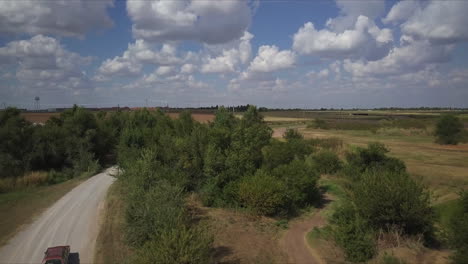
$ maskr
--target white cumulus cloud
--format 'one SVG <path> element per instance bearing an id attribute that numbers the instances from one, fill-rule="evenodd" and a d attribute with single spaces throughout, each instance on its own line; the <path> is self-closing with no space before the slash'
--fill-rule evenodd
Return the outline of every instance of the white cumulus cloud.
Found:
<path id="1" fill-rule="evenodd" d="M 257 56 L 252 60 L 248 68 L 248 71 L 255 72 L 270 72 L 288 68 L 293 67 L 296 61 L 296 56 L 293 51 L 288 50 L 284 50 L 280 51 L 278 47 L 273 45 L 271 46 L 265 45 L 259 47 Z"/>
<path id="2" fill-rule="evenodd" d="M 113 0 L 88 1 L 86 0 L 60 1 L 14 0 L 16 1 L 2 1 L 0 5 L 0 32 L 19 35 L 24 33 L 33 34 L 51 34 L 63 36 L 82 36 L 88 31 L 111 26 L 113 23 L 107 13 L 107 9 L 113 5 Z"/>
<path id="3" fill-rule="evenodd" d="M 98 75 L 97 79 L 104 79 L 105 76 L 117 75 L 118 76 L 130 76 L 140 74 L 143 67 L 146 63 L 162 66 L 167 66 L 179 64 L 183 62 L 183 59 L 177 57 L 177 51 L 176 47 L 170 44 L 164 44 L 159 50 L 155 49 L 152 45 L 138 38 L 133 44 L 129 44 L 127 49 L 122 56 L 117 56 L 111 59 L 105 60 L 98 69 Z"/>
<path id="4" fill-rule="evenodd" d="M 468 40 L 468 18 L 467 14 L 468 10 L 468 1 L 433 0 L 426 4 L 421 2 L 421 7 L 416 9 L 413 15 L 409 17 L 409 19 L 401 25 L 402 32 L 408 35 L 411 35 L 418 38 L 427 39 L 433 42 L 444 43 L 453 43 Z"/>
<path id="5" fill-rule="evenodd" d="M 214 57 L 209 56 L 205 59 L 206 63 L 202 67 L 201 71 L 204 73 L 222 73 L 235 72 L 240 64 L 244 64 L 248 62 L 251 57 L 252 50 L 251 46 L 250 41 L 254 36 L 248 32 L 245 32 L 243 36 L 239 39 L 237 47 L 233 47 L 229 49 L 223 49 L 221 55 Z"/>
<path id="6" fill-rule="evenodd" d="M 243 0 L 221 1 L 189 0 L 174 1 L 158 0 L 149 0 L 145 1 L 127 1 L 127 11 L 133 23 L 133 33 L 135 37 L 153 41 L 178 40 L 193 40 L 205 43 L 224 43 L 237 38 L 240 38 L 251 22 L 252 10 L 249 5 L 250 1 Z"/>
<path id="7" fill-rule="evenodd" d="M 1 64 L 5 64 L 14 68 L 16 73 L 15 76 L 17 81 L 22 85 L 29 88 L 44 89 L 51 90 L 59 88 L 64 89 L 85 89 L 90 88 L 89 79 L 84 72 L 83 68 L 91 62 L 91 57 L 83 57 L 76 53 L 66 50 L 60 42 L 54 38 L 41 35 L 37 35 L 29 39 L 9 42 L 6 46 L 0 48 L 0 58 Z"/>
<path id="8" fill-rule="evenodd" d="M 353 29 L 348 29 L 341 33 L 337 33 L 328 29 L 317 30 L 313 23 L 309 22 L 299 29 L 293 38 L 293 49 L 301 54 L 312 55 L 316 55 L 334 58 L 345 57 L 364 57 L 370 59 L 375 59 L 384 56 L 388 50 L 390 44 L 393 40 L 393 36 L 390 29 L 380 29 L 368 18 L 360 15 L 357 19 Z"/>

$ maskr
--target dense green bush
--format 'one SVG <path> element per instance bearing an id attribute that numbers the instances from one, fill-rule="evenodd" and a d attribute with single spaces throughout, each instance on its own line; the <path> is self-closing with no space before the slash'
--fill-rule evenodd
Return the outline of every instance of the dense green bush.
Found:
<path id="1" fill-rule="evenodd" d="M 313 154 L 308 157 L 308 161 L 319 173 L 326 174 L 331 174 L 335 173 L 342 168 L 342 163 L 336 153 L 328 150 L 323 150 L 321 151 Z"/>
<path id="2" fill-rule="evenodd" d="M 211 235 L 205 230 L 201 228 L 190 228 L 186 226 L 178 226 L 180 227 L 164 230 L 157 239 L 150 240 L 139 250 L 137 252 L 132 263 L 151 264 L 155 263 L 168 264 L 178 263 L 183 264 L 205 264 L 212 263 L 211 249 L 213 240 Z"/>
<path id="3" fill-rule="evenodd" d="M 313 167 L 306 164 L 305 161 L 296 159 L 291 162 L 291 163 L 279 166 L 272 171 L 272 175 L 276 177 L 279 180 L 283 181 L 287 189 L 286 193 L 288 205 L 284 213 L 291 215 L 297 214 L 297 210 L 306 206 L 312 205 L 317 203 L 320 197 L 320 193 L 318 189 L 317 182 L 319 178 L 319 175 Z"/>
<path id="4" fill-rule="evenodd" d="M 390 151 L 381 143 L 373 142 L 369 143 L 367 148 L 357 147 L 352 151 L 347 152 L 345 156 L 347 163 L 342 173 L 350 178 L 355 180 L 359 179 L 360 175 L 367 170 L 379 169 L 383 170 L 387 170 L 397 172 L 404 172 L 406 168 L 405 164 L 401 160 L 385 155 Z"/>
<path id="5" fill-rule="evenodd" d="M 287 189 L 286 185 L 281 181 L 262 170 L 258 170 L 254 175 L 244 177 L 239 184 L 238 196 L 241 204 L 242 205 L 250 209 L 255 213 L 261 215 L 275 215 L 286 209 L 286 206 L 288 202 L 286 197 Z"/>
<path id="6" fill-rule="evenodd" d="M 376 244 L 372 228 L 368 225 L 367 220 L 360 216 L 352 204 L 348 202 L 337 208 L 331 219 L 333 227 L 333 235 L 336 242 L 344 251 L 347 260 L 354 262 L 364 262 L 372 258 L 376 253 Z"/>
<path id="7" fill-rule="evenodd" d="M 384 170 L 369 170 L 362 174 L 359 181 L 355 182 L 352 187 L 354 203 L 359 214 L 368 221 L 370 225 L 376 229 L 398 228 L 406 234 L 429 234 L 432 230 L 432 226 L 434 219 L 433 211 L 430 205 L 430 195 L 423 185 L 412 179 L 407 173 Z"/>
<path id="8" fill-rule="evenodd" d="M 459 264 L 464 263 L 468 263 L 468 191 L 463 191 L 457 205 L 458 207 L 457 209 L 451 217 L 449 225 L 449 242 L 451 246 L 455 251 L 452 257 L 453 263 Z"/>
<path id="9" fill-rule="evenodd" d="M 272 139 L 271 143 L 262 149 L 263 160 L 262 165 L 264 169 L 271 170 L 275 168 L 275 167 L 289 163 L 295 159 L 300 159 L 302 160 L 313 151 L 312 147 L 305 141 L 302 139 L 292 139 L 285 142 L 282 142 L 275 139 Z"/>
<path id="10" fill-rule="evenodd" d="M 454 145 L 458 144 L 461 138 L 463 130 L 463 124 L 457 116 L 451 115 L 443 115 L 436 124 L 435 135 L 437 137 L 436 142 L 443 144 L 450 144 Z"/>

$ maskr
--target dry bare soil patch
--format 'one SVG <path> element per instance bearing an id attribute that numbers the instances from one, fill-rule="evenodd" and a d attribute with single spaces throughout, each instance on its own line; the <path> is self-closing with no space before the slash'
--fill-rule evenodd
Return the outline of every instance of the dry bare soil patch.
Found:
<path id="1" fill-rule="evenodd" d="M 254 216 L 244 211 L 225 209 L 203 207 L 196 197 L 192 196 L 189 201 L 189 206 L 200 219 L 202 223 L 206 224 L 213 233 L 214 237 L 214 263 L 222 263 L 226 264 L 231 263 L 287 263 L 287 256 L 278 243 L 283 231 L 277 224 L 276 220 L 271 218 Z"/>

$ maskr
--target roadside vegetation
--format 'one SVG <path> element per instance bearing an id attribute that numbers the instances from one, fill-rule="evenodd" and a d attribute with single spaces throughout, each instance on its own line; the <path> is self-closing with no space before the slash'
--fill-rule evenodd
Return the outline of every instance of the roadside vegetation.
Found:
<path id="1" fill-rule="evenodd" d="M 108 117 L 104 113 L 96 115 L 89 111 L 76 106 L 71 109 L 65 111 L 57 117 L 53 117 L 43 125 L 34 125 L 21 117 L 19 109 L 9 108 L 0 112 L 0 194 L 28 187 L 55 184 L 86 174 L 91 175 L 98 171 L 102 165 L 110 162 L 114 150 L 116 135 L 118 131 L 118 112 Z"/>

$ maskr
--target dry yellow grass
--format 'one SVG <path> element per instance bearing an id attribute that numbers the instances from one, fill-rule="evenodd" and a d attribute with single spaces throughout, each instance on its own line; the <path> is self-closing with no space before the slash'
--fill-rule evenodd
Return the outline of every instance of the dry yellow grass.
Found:
<path id="1" fill-rule="evenodd" d="M 343 139 L 345 144 L 363 146 L 372 141 L 378 141 L 384 143 L 390 150 L 390 155 L 402 160 L 406 163 L 409 173 L 420 179 L 434 191 L 436 202 L 443 202 L 455 198 L 458 190 L 468 188 L 468 144 L 462 144 L 455 146 L 440 145 L 433 142 L 433 137 L 425 135 L 409 135 L 389 136 L 376 134 L 366 131 L 348 131 L 311 129 L 301 128 L 300 131 L 304 134 L 305 138 L 320 138 L 337 137 Z"/>
<path id="2" fill-rule="evenodd" d="M 37 171 L 35 172 L 30 172 L 21 177 L 15 178 L 6 178 L 0 179 L 0 193 L 2 193 L 20 189 L 27 187 L 30 187 L 42 185 L 46 183 L 47 181 L 48 176 L 47 172 L 41 172 Z"/>
<path id="3" fill-rule="evenodd" d="M 101 218 L 101 228 L 96 243 L 96 249 L 94 259 L 94 263 L 107 263 L 111 264 L 122 263 L 128 263 L 126 262 L 131 254 L 129 247 L 125 244 L 123 231 L 125 222 L 124 214 L 125 206 L 122 195 L 122 187 L 119 181 L 116 181 L 109 189 L 106 200 L 105 210 Z"/>

